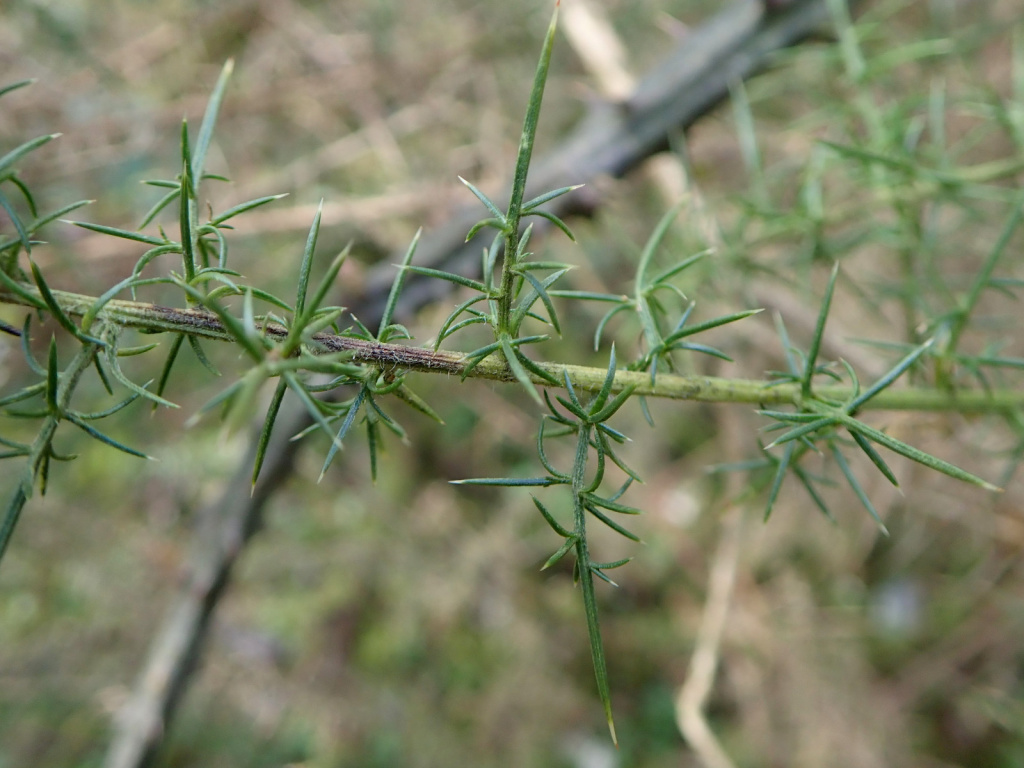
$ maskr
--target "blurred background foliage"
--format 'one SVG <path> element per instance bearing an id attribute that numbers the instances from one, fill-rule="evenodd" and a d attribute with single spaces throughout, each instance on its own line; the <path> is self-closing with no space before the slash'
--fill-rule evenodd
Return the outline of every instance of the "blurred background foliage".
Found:
<path id="1" fill-rule="evenodd" d="M 540 766 L 584 768 L 697 765 L 675 727 L 674 697 L 685 678 L 726 513 L 744 518 L 736 584 L 708 719 L 738 766 L 1023 765 L 1024 761 L 1024 657 L 1023 488 L 1010 474 L 998 499 L 900 462 L 901 496 L 873 478 L 866 484 L 893 535 L 885 540 L 852 498 L 830 497 L 839 525 L 824 520 L 800 489 L 785 489 L 767 526 L 757 508 L 730 504 L 744 481 L 706 473 L 708 465 L 756 456 L 758 420 L 743 408 L 651 403 L 659 428 L 649 431 L 632 405 L 628 460 L 647 481 L 629 499 L 647 512 L 637 529 L 648 545 L 632 552 L 595 531 L 600 560 L 637 554 L 615 590 L 602 590 L 603 622 L 621 750 L 606 743 L 578 601 L 567 568 L 539 573 L 553 539 L 524 493 L 511 489 L 454 489 L 447 481 L 470 476 L 535 475 L 536 407 L 511 386 L 424 379 L 416 385 L 448 425 L 406 415 L 409 445 L 390 441 L 375 487 L 358 441 L 316 486 L 325 444 L 315 439 L 301 452 L 294 478 L 269 502 L 265 531 L 254 540 L 218 613 L 212 640 L 158 763 L 163 766 Z M 234 182 L 206 187 L 220 207 L 269 193 L 291 196 L 239 221 L 232 259 L 252 283 L 289 293 L 316 201 L 326 199 L 321 265 L 350 240 L 356 244 L 340 285 L 360 286 L 368 266 L 404 248 L 416 227 L 437 225 L 468 199 L 455 174 L 491 189 L 510 169 L 549 2 L 233 0 L 11 1 L 1 11 L 0 66 L 5 82 L 38 77 L 34 87 L 5 98 L 0 123 L 4 147 L 55 130 L 64 135 L 23 165 L 44 209 L 79 198 L 97 199 L 81 219 L 132 228 L 158 196 L 137 182 L 173 173 L 180 118 L 197 122 L 224 59 L 238 60 L 207 167 Z M 110 431 L 161 460 L 144 464 L 65 435 L 63 447 L 81 458 L 54 473 L 47 497 L 31 502 L 0 572 L 0 768 L 101 765 L 111 717 L 125 699 L 185 561 L 194 510 L 214 497 L 235 468 L 248 435 L 225 439 L 210 420 L 186 430 L 185 419 L 223 386 L 192 359 L 170 385 L 181 411 L 125 411 Z M 752 178 L 730 106 L 705 117 L 686 137 L 693 175 L 729 246 L 687 290 L 706 309 L 769 306 L 782 312 L 795 340 L 809 337 L 825 270 L 770 208 L 787 206 L 814 146 L 850 109 L 834 47 L 822 40 L 780 57 L 779 69 L 746 84 L 765 176 Z M 1013 35 L 1021 52 L 1020 10 L 1013 1 L 869 3 L 864 15 L 876 55 L 934 37 L 955 41 L 945 53 L 888 67 L 871 85 L 886 114 L 920 114 L 936 81 L 946 84 L 949 134 L 968 136 L 982 119 L 965 107 L 981 94 L 1013 95 Z M 552 258 L 580 263 L 578 288 L 622 290 L 648 233 L 667 207 L 643 173 L 596 187 L 602 204 L 592 220 L 573 222 L 580 246 L 555 236 L 537 247 Z M 883 370 L 884 357 L 851 337 L 898 338 L 900 301 L 880 289 L 892 269 L 872 232 L 877 219 L 847 221 L 830 242 L 851 271 L 829 329 L 834 349 L 867 370 Z M 892 415 L 883 423 L 896 434 L 995 481 L 1008 465 L 1012 436 L 993 422 L 957 417 Z M 36 254 L 53 286 L 97 294 L 129 272 L 139 252 L 128 243 L 56 225 Z M 603 1 L 637 72 L 643 72 L 720 4 L 693 0 Z M 541 155 L 582 114 L 595 89 L 568 43 L 558 40 L 537 146 Z M 979 201 L 936 241 L 938 270 L 970 273 L 998 232 L 1004 210 Z M 738 364 L 698 363 L 707 372 L 756 378 L 783 363 L 766 314 L 714 339 Z M 564 358 L 604 366 L 584 351 L 598 315 L 565 317 Z M 1013 155 L 1013 143 L 994 132 L 964 151 L 974 162 Z M 695 251 L 706 234 L 684 213 L 668 244 L 673 253 Z M 15 343 L 0 340 L 0 382 L 15 384 L 25 376 Z M 863 178 L 831 181 L 853 207 L 872 210 Z M 442 305 L 407 320 L 424 342 L 448 312 Z M 237 362 L 235 351 L 207 346 L 227 374 Z M 1011 301 L 984 310 L 994 323 L 998 311 L 1020 312 Z M 20 326 L 19 312 L 5 307 L 0 316 Z"/>

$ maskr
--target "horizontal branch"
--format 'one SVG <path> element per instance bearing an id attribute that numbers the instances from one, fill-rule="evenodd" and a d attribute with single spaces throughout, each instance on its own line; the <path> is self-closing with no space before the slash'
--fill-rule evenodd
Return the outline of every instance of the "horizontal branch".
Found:
<path id="1" fill-rule="evenodd" d="M 618 370 L 611 391 L 618 392 L 631 386 L 635 395 L 687 401 L 754 404 L 760 406 L 799 405 L 801 398 L 801 385 L 773 381 L 659 374 L 654 382 L 648 372 Z M 461 377 L 513 382 L 516 379 L 502 356 L 495 354 L 473 366 L 463 353 L 383 343 L 323 332 L 311 337 L 322 353 L 349 353 L 351 361 L 411 372 L 456 374 Z M 923 388 L 885 389 L 863 405 L 863 409 L 979 413 L 1003 412 L 1024 407 L 1024 391 L 1002 389 L 945 391 Z M 232 342 L 232 336 L 214 313 L 200 308 L 174 308 L 136 301 L 110 300 L 97 315 L 98 320 L 149 333 L 182 333 L 213 340 Z M 599 393 L 608 373 L 602 368 L 544 362 L 536 362 L 538 368 L 560 382 L 566 374 L 575 389 Z M 53 297 L 68 315 L 83 316 L 98 300 L 94 297 L 52 289 Z M 852 388 L 832 385 L 815 387 L 816 396 L 845 402 L 854 395 Z M 11 291 L 0 288 L 0 303 L 29 305 L 29 300 Z M 284 339 L 289 331 L 277 323 L 265 323 L 260 329 L 269 336 Z M 41 296 L 36 286 L 24 283 L 18 285 L 30 297 Z M 534 385 L 550 387 L 550 381 L 541 376 L 530 374 Z"/>

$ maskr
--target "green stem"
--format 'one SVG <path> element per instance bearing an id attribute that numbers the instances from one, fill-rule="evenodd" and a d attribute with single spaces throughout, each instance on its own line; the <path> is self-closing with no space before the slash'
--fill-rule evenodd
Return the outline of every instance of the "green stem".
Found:
<path id="1" fill-rule="evenodd" d="M 523 127 L 506 218 L 505 235 L 505 249 L 499 298 L 498 335 L 511 334 L 510 321 L 515 275 L 514 270 L 520 237 L 519 233 L 527 175 L 529 170 L 554 39 L 558 13 L 556 6 L 547 31 L 535 75 Z"/>
<path id="2" fill-rule="evenodd" d="M 511 335 L 511 317 L 514 283 L 516 275 L 514 269 L 518 246 L 519 232 L 518 234 L 519 218 L 518 211 L 515 220 L 515 229 L 505 236 L 505 241 L 501 280 L 498 299 L 498 325 L 496 337 L 504 334 Z"/>
<path id="3" fill-rule="evenodd" d="M 574 503 L 574 529 L 576 558 L 595 675 L 599 696 L 602 702 L 613 743 L 617 745 L 617 741 L 611 708 L 610 693 L 605 656 L 600 631 L 597 603 L 586 532 L 586 511 L 583 499 L 587 489 L 586 470 L 590 446 L 591 425 L 579 422 L 578 428 L 577 445 L 572 480 L 572 487 Z"/>
<path id="4" fill-rule="evenodd" d="M 798 405 L 802 398 L 799 384 L 755 380 L 661 374 L 653 385 L 646 372 L 620 370 L 616 373 L 611 391 L 615 394 L 632 385 L 635 395 L 690 401 L 752 404 L 760 406 Z M 866 410 L 935 411 L 970 413 L 1001 413 L 1024 409 L 1024 391 L 1009 389 L 943 391 L 920 387 L 883 390 L 862 407 Z M 373 364 L 409 371 L 463 375 L 469 365 L 464 354 L 382 343 L 320 332 L 312 338 L 324 352 L 348 352 L 354 362 Z M 233 338 L 214 313 L 198 308 L 171 308 L 138 302 L 111 299 L 97 314 L 97 319 L 150 333 L 170 332 L 230 342 Z M 560 382 L 565 372 L 577 391 L 600 392 L 608 371 L 603 368 L 537 362 L 537 368 Z M 503 381 L 515 380 L 501 354 L 481 360 L 469 373 L 467 377 Z M 97 298 L 52 289 L 55 300 L 68 315 L 82 316 L 93 306 Z M 29 299 L 40 296 L 36 285 L 18 282 L 25 297 L 0 287 L 0 303 L 30 306 Z M 853 395 L 849 387 L 815 385 L 814 392 L 819 397 L 843 402 Z M 288 330 L 270 322 L 260 327 L 266 335 L 283 340 Z M 551 386 L 550 381 L 531 372 L 528 377 L 536 386 Z"/>

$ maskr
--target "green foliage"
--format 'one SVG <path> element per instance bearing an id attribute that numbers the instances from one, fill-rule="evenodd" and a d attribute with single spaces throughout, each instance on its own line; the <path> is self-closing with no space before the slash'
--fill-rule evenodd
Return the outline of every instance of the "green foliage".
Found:
<path id="1" fill-rule="evenodd" d="M 567 486 L 571 490 L 573 525 L 571 530 L 564 528 L 535 496 L 533 502 L 553 530 L 564 539 L 563 543 L 545 563 L 541 570 L 549 568 L 560 560 L 571 550 L 575 552 L 574 581 L 581 589 L 599 695 L 603 704 L 612 740 L 617 743 L 605 657 L 598 619 L 597 599 L 594 588 L 594 576 L 617 587 L 604 571 L 625 565 L 631 558 L 608 562 L 596 562 L 590 557 L 586 523 L 588 513 L 618 533 L 635 542 L 641 540 L 610 517 L 608 513 L 636 515 L 640 510 L 621 504 L 618 500 L 638 476 L 613 452 L 612 443 L 625 443 L 625 436 L 605 423 L 623 406 L 632 394 L 632 388 L 626 388 L 611 398 L 616 368 L 615 350 L 613 345 L 604 385 L 586 407 L 582 404 L 567 374 L 563 381 L 568 400 L 560 395 L 554 397 L 563 409 L 556 408 L 546 390 L 544 396 L 549 413 L 545 414 L 538 431 L 537 448 L 540 461 L 548 472 L 546 476 L 531 479 L 493 478 L 455 481 L 459 484 L 509 486 Z M 577 440 L 571 472 L 562 472 L 554 468 L 545 451 L 545 438 L 574 436 Z M 603 482 L 608 459 L 628 475 L 624 485 L 606 497 L 598 492 Z M 592 478 L 588 476 L 588 462 L 592 448 L 596 455 L 596 469 Z M 549 433 L 545 428 L 549 422 L 556 425 Z"/>
<path id="2" fill-rule="evenodd" d="M 843 366 L 851 382 L 851 394 L 844 403 L 816 396 L 811 384 L 816 374 L 839 378 L 829 367 L 817 364 L 821 343 L 839 269 L 837 264 L 832 271 L 809 350 L 806 354 L 799 354 L 802 370 L 791 353 L 800 351 L 788 348 L 788 338 L 780 321 L 780 333 L 786 341 L 789 373 L 779 375 L 779 381 L 799 381 L 801 394 L 800 409 L 792 412 L 761 410 L 761 414 L 776 421 L 767 431 L 788 430 L 765 447 L 766 451 L 780 445 L 786 446 L 782 457 L 775 464 L 775 475 L 766 505 L 765 518 L 770 516 L 786 471 L 808 450 L 821 451 L 814 443 L 820 442 L 827 446 L 851 489 L 885 533 L 885 526 L 842 454 L 836 428 L 843 427 L 857 445 L 890 483 L 898 485 L 895 475 L 871 444 L 878 444 L 929 468 L 991 491 L 999 491 L 997 487 L 945 461 L 914 448 L 855 418 L 855 414 L 881 392 L 888 388 L 907 371 L 933 346 L 934 338 L 917 346 L 864 393 L 853 367 L 843 360 Z M 797 475 L 813 499 L 826 516 L 831 515 L 806 475 Z"/>
<path id="3" fill-rule="evenodd" d="M 482 254 L 479 278 L 413 264 L 419 233 L 404 254 L 376 333 L 339 306 L 326 304 L 349 250 L 336 256 L 310 291 L 323 210 L 316 211 L 301 255 L 294 302 L 243 282 L 241 273 L 228 266 L 230 222 L 282 197 L 264 195 L 201 218 L 203 184 L 224 179 L 206 171 L 206 158 L 233 65 L 229 60 L 220 75 L 195 140 L 182 122 L 176 177 L 145 182 L 163 192 L 135 231 L 86 222 L 70 222 L 81 228 L 145 246 L 130 275 L 96 298 L 54 291 L 31 256 L 36 232 L 86 203 L 82 200 L 42 216 L 15 165 L 30 153 L 42 150 L 58 133 L 27 141 L 0 157 L 0 204 L 14 228 L 0 239 L 0 301 L 29 307 L 21 329 L 3 324 L 0 330 L 20 337 L 26 363 L 35 380 L 0 400 L 3 415 L 38 423 L 37 437 L 29 443 L 0 437 L 0 459 L 24 463 L 0 527 L 0 558 L 8 546 L 22 510 L 36 489 L 45 493 L 51 461 L 70 460 L 53 445 L 60 425 L 67 422 L 108 447 L 143 459 L 147 456 L 92 426 L 141 399 L 157 407 L 178 407 L 165 396 L 186 341 L 199 361 L 216 373 L 202 348 L 206 339 L 230 340 L 247 358 L 247 370 L 199 411 L 219 410 L 229 431 L 247 425 L 268 382 L 274 385 L 258 440 L 251 482 L 257 483 L 284 398 L 290 392 L 306 409 L 313 425 L 298 436 L 320 431 L 329 439 L 321 479 L 356 426 L 364 426 L 372 477 L 378 476 L 378 449 L 386 431 L 404 440 L 407 432 L 384 407 L 389 395 L 440 422 L 435 410 L 410 389 L 406 379 L 411 372 L 454 371 L 462 379 L 484 375 L 515 382 L 547 413 L 542 414 L 535 444 L 543 476 L 463 479 L 465 485 L 554 488 L 568 493 L 572 523 L 563 523 L 540 498 L 532 497 L 535 507 L 562 541 L 542 567 L 547 569 L 573 553 L 597 686 L 613 742 L 616 738 L 595 580 L 615 585 L 606 572 L 627 564 L 629 558 L 605 562 L 592 558 L 587 523 L 592 517 L 634 543 L 641 540 L 616 517 L 640 513 L 620 500 L 639 477 L 617 452 L 627 437 L 608 423 L 634 396 L 652 426 L 646 396 L 693 397 L 699 382 L 681 375 L 680 355 L 693 352 L 731 363 L 728 353 L 693 338 L 757 314 L 754 308 L 695 322 L 696 303 L 680 287 L 679 279 L 712 252 L 689 253 L 659 268 L 655 262 L 681 205 L 664 214 L 640 255 L 629 295 L 562 288 L 571 265 L 534 257 L 527 217 L 545 220 L 573 239 L 567 224 L 542 206 L 578 188 L 570 185 L 524 200 L 556 27 L 551 19 L 531 90 L 507 207 L 502 209 L 469 181 L 462 181 L 487 211 L 466 238 L 491 228 L 497 232 Z M 1020 432 L 1021 392 L 991 384 L 992 370 L 1024 368 L 1024 362 L 993 347 L 975 355 L 965 349 L 964 337 L 988 291 L 1013 292 L 1020 282 L 999 273 L 1024 213 L 1024 195 L 992 185 L 1020 171 L 1020 161 L 957 168 L 943 143 L 941 86 L 932 94 L 927 116 L 932 146 L 921 144 L 921 126 L 911 129 L 872 101 L 866 83 L 906 57 L 929 57 L 946 49 L 936 41 L 869 65 L 842 3 L 833 2 L 840 43 L 835 52 L 857 97 L 852 101 L 848 142 L 822 140 L 813 150 L 792 210 L 778 210 L 756 141 L 747 93 L 737 86 L 734 105 L 752 186 L 741 225 L 766 238 L 796 233 L 805 239 L 804 260 L 786 266 L 806 270 L 815 262 L 834 262 L 807 351 L 793 345 L 780 318 L 777 325 L 788 369 L 762 382 L 721 381 L 704 400 L 763 403 L 759 413 L 772 421 L 765 432 L 781 432 L 746 469 L 759 471 L 769 517 L 788 475 L 796 478 L 823 514 L 832 516 L 815 475 L 801 463 L 808 454 L 829 457 L 850 489 L 884 532 L 885 525 L 845 456 L 855 446 L 893 486 L 898 482 L 877 445 L 938 472 L 993 492 L 997 486 L 886 433 L 861 418 L 871 408 L 894 407 L 886 397 L 903 377 L 931 382 L 900 401 L 905 409 L 988 410 L 1006 414 Z M 844 246 L 828 238 L 829 224 L 860 214 L 825 201 L 826 176 L 837 168 L 874 190 L 891 216 L 888 235 L 899 245 L 903 283 L 897 289 L 905 313 L 907 341 L 894 347 L 903 356 L 865 390 L 851 364 L 821 362 L 824 334 L 832 309 Z M 943 272 L 918 266 L 926 204 L 966 205 L 973 198 L 994 198 L 1010 205 L 1004 228 L 965 291 L 945 282 Z M 615 318 L 633 323 L 641 340 L 635 357 L 620 369 L 612 341 L 605 370 L 542 362 L 526 355 L 563 331 L 558 308 L 573 301 L 610 304 L 593 333 L 594 348 L 599 349 Z M 394 314 L 409 273 L 446 281 L 471 293 L 448 314 L 428 348 L 399 343 L 414 340 Z M 149 354 L 158 345 L 122 346 L 125 328 L 172 334 L 156 381 L 136 382 L 121 368 L 122 357 Z M 65 333 L 69 352 L 51 338 L 45 363 L 34 359 L 29 343 L 32 316 L 49 316 Z M 88 412 L 72 405 L 79 382 L 93 371 L 115 403 Z M 473 325 L 489 327 L 493 340 L 460 355 L 439 352 L 442 344 Z M 176 287 L 184 307 L 173 309 L 137 302 L 138 292 L 155 285 Z M 181 271 L 144 278 L 148 265 L 166 253 L 181 256 Z M 144 234 L 164 211 L 177 213 L 177 233 Z M 571 468 L 551 459 L 551 441 L 573 440 Z M 967 405 L 963 377 L 982 387 L 981 406 Z M 1024 134 L 1008 109 L 988 108 L 1017 130 L 1018 149 L 1024 149 Z M 604 487 L 609 462 L 626 477 L 613 491 Z M 347 394 L 336 401 L 317 396 L 336 389 Z M 28 84 L 23 81 L 0 90 L 0 97 Z"/>

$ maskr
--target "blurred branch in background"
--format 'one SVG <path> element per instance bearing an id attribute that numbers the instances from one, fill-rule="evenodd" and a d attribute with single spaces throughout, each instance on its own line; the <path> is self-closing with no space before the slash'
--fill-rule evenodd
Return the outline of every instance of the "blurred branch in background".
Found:
<path id="1" fill-rule="evenodd" d="M 653 155 L 669 147 L 673 139 L 728 96 L 730 83 L 749 77 L 765 68 L 775 52 L 822 31 L 829 17 L 824 0 L 799 0 L 768 11 L 759 0 L 742 0 L 726 7 L 709 21 L 689 32 L 675 51 L 645 77 L 624 100 L 594 103 L 580 125 L 532 169 L 527 196 L 538 190 L 593 181 L 603 176 L 621 177 Z M 215 502 L 201 510 L 180 592 L 155 635 L 134 692 L 115 720 L 114 734 L 107 760 L 107 768 L 132 768 L 146 764 L 158 749 L 194 670 L 216 606 L 229 582 L 233 565 L 260 524 L 261 509 L 288 476 L 297 446 L 288 439 L 305 427 L 305 416 L 295 409 L 283 412 L 264 464 L 263 479 L 250 499 L 252 450 Z M 458 214 L 420 241 L 417 263 L 469 275 L 479 264 L 479 245 L 465 243 L 465 234 L 480 215 L 475 207 Z M 372 271 L 361 294 L 344 298 L 352 313 L 373 327 L 379 320 L 393 277 L 392 259 Z M 445 283 L 410 280 L 402 296 L 402 311 L 410 312 L 442 297 Z M 551 209 L 559 217 L 584 211 L 563 196 Z M 600 201 L 589 197 L 586 205 L 593 209 Z"/>
<path id="2" fill-rule="evenodd" d="M 570 43 L 604 98 L 611 102 L 627 102 L 637 84 L 627 65 L 627 53 L 613 26 L 600 8 L 588 0 L 565 0 L 563 29 Z M 652 155 L 644 164 L 643 170 L 661 195 L 666 209 L 681 203 L 710 248 L 718 251 L 722 244 L 722 236 L 718 223 L 707 209 L 704 198 L 687 171 L 683 158 L 673 152 Z"/>

